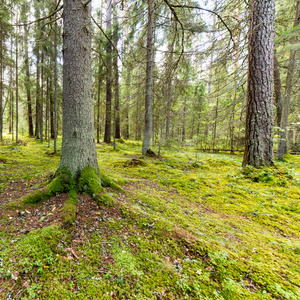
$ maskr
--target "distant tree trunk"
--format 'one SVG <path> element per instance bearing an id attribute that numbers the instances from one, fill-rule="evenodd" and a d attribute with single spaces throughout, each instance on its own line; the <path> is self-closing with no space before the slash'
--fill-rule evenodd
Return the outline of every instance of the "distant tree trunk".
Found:
<path id="1" fill-rule="evenodd" d="M 97 139 L 97 143 L 100 143 L 100 102 L 101 88 L 102 78 L 101 74 L 102 68 L 101 58 L 99 55 L 99 59 L 98 76 L 98 82 L 97 99 L 97 121 L 96 125 L 97 125 L 96 131 Z"/>
<path id="2" fill-rule="evenodd" d="M 183 106 L 182 121 L 182 142 L 184 142 L 186 137 L 186 100 L 184 100 Z"/>
<path id="3" fill-rule="evenodd" d="M 50 122 L 50 138 L 53 139 L 54 139 L 54 96 L 53 79 L 53 75 L 51 72 L 49 77 L 50 83 L 49 81 L 50 89 Z"/>
<path id="4" fill-rule="evenodd" d="M 276 48 L 274 51 L 274 92 L 275 96 L 274 98 L 274 102 L 276 109 L 276 117 L 275 122 L 277 127 L 281 127 L 280 126 L 282 115 L 282 88 L 280 74 L 279 65 L 277 56 L 276 52 Z"/>
<path id="5" fill-rule="evenodd" d="M 55 27 L 54 46 L 54 122 L 53 126 L 54 140 L 54 153 L 56 153 L 57 149 L 57 80 L 58 82 L 57 77 L 57 29 L 58 31 L 57 24 L 57 20 L 55 23 Z M 56 0 L 55 3 L 56 5 Z M 55 16 L 56 18 L 56 13 Z"/>
<path id="6" fill-rule="evenodd" d="M 168 41 L 168 51 L 169 53 L 167 61 L 166 72 L 166 86 L 167 84 L 166 93 L 167 104 L 166 111 L 166 140 L 168 144 L 168 142 L 170 131 L 171 110 L 172 96 L 172 86 L 173 66 L 173 53 L 174 49 L 175 37 L 173 37 L 173 39 Z M 172 21 L 174 20 L 171 20 L 173 27 L 174 25 Z"/>
<path id="7" fill-rule="evenodd" d="M 250 22 L 248 52 L 248 74 L 247 97 L 247 105 L 245 147 L 243 163 L 243 167 L 250 165 L 256 167 L 273 164 L 273 138 L 272 133 L 273 129 L 272 110 L 273 84 L 274 35 L 275 29 L 275 0 L 250 0 L 250 5 L 251 9 Z"/>
<path id="8" fill-rule="evenodd" d="M 43 123 L 44 119 L 43 114 L 44 90 L 44 55 L 44 51 L 42 48 L 41 59 L 41 81 L 40 98 L 40 142 L 43 143 Z"/>
<path id="9" fill-rule="evenodd" d="M 38 45 L 36 45 L 36 61 L 37 59 L 36 66 L 36 107 L 35 130 L 35 135 L 39 140 L 40 134 L 40 93 L 40 53 Z"/>
<path id="10" fill-rule="evenodd" d="M 114 50 L 113 62 L 114 68 L 114 73 L 115 81 L 114 79 L 115 91 L 115 108 L 114 106 L 115 112 L 115 138 L 119 139 L 120 137 L 121 139 L 120 124 L 120 105 L 119 84 L 119 80 L 118 59 L 118 54 L 116 50 Z M 118 35 L 119 27 L 118 23 L 117 6 L 116 7 L 117 1 L 115 0 L 113 2 L 113 6 L 114 26 L 114 38 L 113 38 L 115 46 L 117 47 L 118 41 Z"/>
<path id="11" fill-rule="evenodd" d="M 107 67 L 106 76 L 106 114 L 105 125 L 104 142 L 109 143 L 111 142 L 111 128 L 112 110 L 111 112 L 112 106 L 112 93 L 111 89 L 112 83 L 112 56 L 111 58 L 112 49 L 111 45 L 107 40 L 106 55 L 106 63 Z M 108 36 L 111 36 L 111 0 L 107 0 L 107 7 L 106 24 L 106 28 Z"/>
<path id="12" fill-rule="evenodd" d="M 152 82 L 153 62 L 153 28 L 154 24 L 153 20 L 154 12 L 153 4 L 153 0 L 148 0 L 148 15 L 147 38 L 147 59 L 146 80 L 146 84 L 145 107 L 145 127 L 143 141 L 142 150 L 142 154 L 145 155 L 150 149 L 151 138 L 152 126 L 152 86 L 153 80 Z"/>
<path id="13" fill-rule="evenodd" d="M 25 37 L 24 35 L 25 43 L 25 61 L 24 59 L 26 74 L 25 72 L 26 77 L 25 79 L 25 83 L 27 98 L 27 104 L 28 124 L 28 132 L 31 137 L 34 135 L 33 128 L 33 122 L 31 97 L 30 76 L 29 56 L 28 53 L 28 28 L 26 25 L 24 29 L 25 33 Z M 23 22 L 25 23 L 26 22 L 26 18 L 23 18 Z"/>
<path id="14" fill-rule="evenodd" d="M 90 17 L 91 11 L 90 4 L 83 4 L 81 0 L 65 0 L 63 19 L 64 23 L 63 46 L 63 137 L 59 169 L 64 168 L 68 169 L 71 173 L 73 177 L 79 176 L 82 170 L 88 166 L 94 168 L 98 174 L 97 156 L 96 151 L 94 129 L 92 92 L 92 81 L 91 38 L 91 22 Z"/>
<path id="15" fill-rule="evenodd" d="M 217 98 L 215 110 L 215 119 L 214 124 L 213 139 L 213 145 L 212 147 L 214 151 L 214 149 L 216 144 L 217 128 L 218 115 L 218 111 L 219 99 Z"/>
<path id="16" fill-rule="evenodd" d="M 18 75 L 18 30 L 17 28 L 16 37 L 16 59 L 15 63 L 16 69 L 16 104 L 16 142 L 20 141 L 19 140 L 19 105 L 19 92 Z"/>
<path id="17" fill-rule="evenodd" d="M 129 115 L 130 97 L 130 81 L 131 75 L 130 71 L 131 69 L 130 65 L 127 66 L 126 75 L 126 101 L 125 112 L 125 116 L 124 135 L 125 139 L 129 139 Z"/>
<path id="18" fill-rule="evenodd" d="M 294 46 L 290 51 L 290 55 L 288 67 L 287 72 L 286 82 L 286 86 L 283 103 L 282 111 L 282 115 L 280 128 L 280 137 L 277 152 L 277 158 L 282 159 L 287 148 L 287 142 L 286 144 L 287 134 L 287 129 L 289 110 L 291 95 L 293 84 L 295 64 L 296 58 L 297 48 Z M 300 0 L 297 0 L 296 19 L 295 17 L 294 27 L 297 27 L 300 23 Z M 292 42 L 295 45 L 298 41 L 298 36 L 295 35 Z"/>
<path id="19" fill-rule="evenodd" d="M 2 143 L 3 139 L 3 58 L 2 39 L 0 39 L 0 140 Z"/>

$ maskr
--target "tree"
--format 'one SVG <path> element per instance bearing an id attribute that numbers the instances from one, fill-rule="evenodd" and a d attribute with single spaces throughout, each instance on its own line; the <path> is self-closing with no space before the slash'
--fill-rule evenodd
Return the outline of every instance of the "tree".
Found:
<path id="1" fill-rule="evenodd" d="M 145 125 L 143 142 L 142 149 L 142 154 L 144 155 L 151 150 L 150 147 L 151 140 L 152 124 L 152 88 L 153 56 L 153 28 L 154 24 L 153 23 L 154 13 L 153 2 L 152 0 L 148 0 L 148 14 L 147 37 L 147 55 L 146 78 L 146 84 L 145 107 Z"/>
<path id="2" fill-rule="evenodd" d="M 66 0 L 64 3 L 64 32 L 63 45 L 64 49 L 63 54 L 63 139 L 59 169 L 65 168 L 70 171 L 73 177 L 78 176 L 85 167 L 90 166 L 98 172 L 98 168 L 94 134 L 92 95 L 91 48 L 91 33 L 90 4 L 84 5 L 81 0 Z"/>
<path id="3" fill-rule="evenodd" d="M 257 167 L 265 165 L 271 165 L 273 162 L 273 141 L 272 133 L 273 129 L 272 110 L 273 84 L 274 37 L 275 27 L 275 0 L 251 0 L 250 3 L 251 10 L 248 49 L 248 74 L 247 97 L 247 107 L 245 135 L 245 147 L 243 163 L 243 167 L 250 165 Z"/>
<path id="4" fill-rule="evenodd" d="M 293 84 L 294 71 L 295 67 L 296 55 L 297 50 L 295 46 L 291 50 L 287 72 L 286 85 L 282 108 L 282 112 L 280 126 L 280 135 L 277 153 L 277 158 L 282 159 L 286 150 L 287 125 L 288 121 L 289 109 L 292 90 Z M 297 0 L 296 17 L 294 23 L 294 29 L 300 24 L 300 0 Z M 298 42 L 298 35 L 294 35 L 292 43 L 295 44 Z"/>

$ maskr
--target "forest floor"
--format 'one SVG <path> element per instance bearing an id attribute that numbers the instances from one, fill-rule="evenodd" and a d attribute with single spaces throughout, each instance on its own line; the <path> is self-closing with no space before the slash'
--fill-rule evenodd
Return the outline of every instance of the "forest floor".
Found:
<path id="1" fill-rule="evenodd" d="M 141 143 L 130 141 L 118 143 L 115 152 L 111 145 L 97 144 L 98 160 L 101 171 L 110 177 L 124 189 L 124 194 L 107 188 L 106 191 L 119 203 L 114 207 L 99 207 L 90 196 L 84 195 L 78 197 L 76 220 L 70 231 L 60 227 L 60 210 L 68 195 L 60 194 L 36 206 L 27 206 L 21 210 L 9 210 L 3 205 L 45 186 L 58 167 L 60 155 L 53 155 L 47 145 L 25 137 L 23 143 L 15 144 L 8 142 L 0 145 L 0 299 L 212 299 L 300 299 L 300 156 L 287 157 L 284 161 L 276 162 L 274 167 L 261 169 L 241 168 L 242 157 L 238 155 L 197 153 L 192 149 L 183 149 L 179 152 L 171 149 L 163 151 L 161 157 L 147 157 L 141 155 Z"/>

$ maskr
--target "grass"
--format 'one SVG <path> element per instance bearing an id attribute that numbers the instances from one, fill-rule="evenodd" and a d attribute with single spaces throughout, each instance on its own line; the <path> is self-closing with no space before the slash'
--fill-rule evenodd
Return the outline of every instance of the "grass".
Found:
<path id="1" fill-rule="evenodd" d="M 300 160 L 298 156 L 286 157 L 285 161 L 276 162 L 274 167 L 261 169 L 241 168 L 242 157 L 237 155 L 195 153 L 192 148 L 178 153 L 164 151 L 161 159 L 141 156 L 141 144 L 133 141 L 117 144 L 117 151 L 104 144 L 97 145 L 98 161 L 104 179 L 111 178 L 119 189 L 104 188 L 108 196 L 114 199 L 116 206 L 98 206 L 92 197 L 86 195 L 78 196 L 76 216 L 70 231 L 63 229 L 57 222 L 61 216 L 61 210 L 55 210 L 53 205 L 42 204 L 23 208 L 26 217 L 20 216 L 21 211 L 2 209 L 0 213 L 0 298 L 11 296 L 15 299 L 265 299 L 300 299 L 300 259 L 299 174 Z M 4 204 L 44 186 L 59 164 L 59 155 L 49 155 L 49 148 L 25 137 L 25 143 L 20 145 L 8 144 L 0 146 L 0 201 Z M 28 232 L 22 233 L 23 228 L 29 228 Z M 59 202 L 59 194 L 53 201 Z M 43 212 L 43 216 L 35 215 Z"/>

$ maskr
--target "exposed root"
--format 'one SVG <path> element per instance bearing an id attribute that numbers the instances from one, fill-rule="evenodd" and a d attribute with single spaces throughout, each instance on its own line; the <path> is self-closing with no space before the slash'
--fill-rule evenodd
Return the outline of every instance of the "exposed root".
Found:
<path id="1" fill-rule="evenodd" d="M 65 169 L 58 170 L 55 175 L 55 178 L 45 187 L 31 194 L 6 204 L 6 209 L 22 209 L 27 204 L 32 205 L 41 203 L 58 194 L 69 193 L 68 199 L 61 209 L 62 214 L 61 217 L 61 226 L 66 229 L 71 229 L 76 217 L 77 193 L 86 193 L 95 199 L 98 205 L 112 207 L 116 205 L 116 200 L 106 193 L 105 189 L 102 187 L 110 187 L 120 192 L 126 193 L 121 187 L 105 175 L 100 175 L 100 180 L 94 168 L 90 167 L 86 167 L 82 171 L 78 179 L 77 180 L 73 179 L 70 172 Z"/>
<path id="2" fill-rule="evenodd" d="M 62 214 L 61 215 L 61 219 L 63 228 L 68 229 L 72 226 L 76 218 L 76 204 L 78 203 L 77 194 L 75 190 L 70 190 L 68 199 L 67 200 L 63 207 L 61 209 Z"/>

